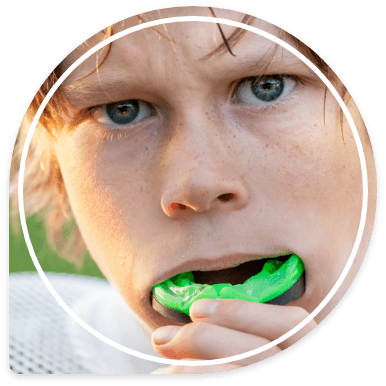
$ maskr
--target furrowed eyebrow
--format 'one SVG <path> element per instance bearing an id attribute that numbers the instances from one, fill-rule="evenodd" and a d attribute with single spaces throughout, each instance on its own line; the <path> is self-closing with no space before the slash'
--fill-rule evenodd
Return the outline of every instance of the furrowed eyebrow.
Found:
<path id="1" fill-rule="evenodd" d="M 219 71 L 218 75 L 232 77 L 241 77 L 267 75 L 299 73 L 299 75 L 310 75 L 312 72 L 303 62 L 296 57 L 288 53 L 288 55 L 284 54 L 279 57 L 276 56 L 264 55 L 259 58 L 249 58 L 239 62 L 232 68 L 226 68 L 222 71 Z"/>
<path id="2" fill-rule="evenodd" d="M 134 82 L 138 85 L 137 77 L 132 73 L 125 71 L 124 73 L 118 70 L 117 71 L 109 70 L 108 71 L 91 74 L 89 77 L 85 77 L 78 80 L 74 80 L 64 84 L 60 87 L 62 92 L 71 104 L 88 104 L 102 96 L 106 100 L 111 99 L 111 102 L 115 102 L 115 99 L 110 95 L 114 93 L 124 92 L 131 88 Z"/>
<path id="3" fill-rule="evenodd" d="M 134 68 L 131 70 L 126 67 L 122 68 L 118 67 L 112 68 L 102 66 L 100 70 L 78 80 L 71 80 L 61 86 L 61 90 L 70 104 L 77 108 L 85 108 L 101 104 L 116 102 L 118 98 L 123 97 L 119 100 L 129 99 L 128 94 L 138 91 L 142 88 L 146 92 L 146 85 L 147 81 L 140 76 L 140 69 Z M 310 75 L 311 71 L 303 62 L 286 50 L 273 46 L 273 49 L 266 50 L 259 53 L 251 50 L 254 54 L 244 58 L 239 57 L 220 58 L 216 57 L 208 60 L 205 67 L 211 63 L 214 65 L 213 75 L 217 80 L 220 79 L 233 81 L 237 78 L 243 78 L 253 76 L 281 74 L 296 74 L 305 76 Z M 218 67 L 218 63 L 223 63 L 219 66 Z M 199 58 L 198 62 L 202 62 Z"/>

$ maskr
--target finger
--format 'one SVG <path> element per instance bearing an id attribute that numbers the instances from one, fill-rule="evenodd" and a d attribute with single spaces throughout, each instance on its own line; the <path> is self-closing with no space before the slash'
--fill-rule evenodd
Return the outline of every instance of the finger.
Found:
<path id="1" fill-rule="evenodd" d="M 174 359 L 181 359 L 190 358 L 212 360 L 210 359 L 226 358 L 234 355 L 241 354 L 256 349 L 270 343 L 267 339 L 227 328 L 206 323 L 191 323 L 182 327 L 172 326 L 161 327 L 152 334 L 152 343 L 155 351 L 167 357 Z M 247 358 L 233 362 L 244 366 L 267 358 L 281 351 L 277 346 L 276 346 L 254 356 L 253 359 Z"/>
<path id="2" fill-rule="evenodd" d="M 239 300 L 223 299 L 219 300 L 203 299 L 194 303 L 190 310 L 190 316 L 193 322 L 206 322 L 249 334 L 263 337 L 270 341 L 273 341 L 285 334 L 299 324 L 309 315 L 307 311 L 299 307 L 283 306 L 256 303 Z M 286 340 L 279 344 L 280 348 L 284 349 L 290 346 L 316 327 L 316 322 L 312 320 L 298 332 Z"/>

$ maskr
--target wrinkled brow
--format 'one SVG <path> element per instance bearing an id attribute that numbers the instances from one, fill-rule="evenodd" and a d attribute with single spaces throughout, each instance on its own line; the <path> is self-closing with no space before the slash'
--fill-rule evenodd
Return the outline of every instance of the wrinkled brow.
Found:
<path id="1" fill-rule="evenodd" d="M 127 67 L 112 71 L 107 67 L 102 67 L 98 73 L 94 73 L 87 77 L 71 81 L 61 86 L 61 90 L 69 103 L 82 108 L 103 103 L 116 102 L 117 95 L 126 95 L 131 92 L 147 89 L 147 79 L 138 73 L 138 68 L 128 71 Z M 294 73 L 306 75 L 310 70 L 297 58 L 285 50 L 282 55 L 277 55 L 279 51 L 276 51 L 276 56 L 271 58 L 271 50 L 256 57 L 245 58 L 243 61 L 236 61 L 234 66 L 228 64 L 221 68 L 216 67 L 216 79 L 230 80 L 241 79 L 247 76 L 256 76 L 279 73 Z"/>
<path id="2" fill-rule="evenodd" d="M 203 61 L 207 61 L 214 56 L 218 55 L 220 56 L 228 52 L 232 55 L 235 56 L 231 50 L 237 43 L 247 31 L 247 30 L 240 28 L 236 28 L 227 39 L 224 35 L 220 24 L 217 24 L 221 35 L 223 40 L 223 43 L 199 60 Z M 251 25 L 255 19 L 255 17 L 249 15 L 245 15 L 241 22 L 242 23 L 247 25 Z M 212 8 L 209 7 L 214 17 L 216 17 Z"/>

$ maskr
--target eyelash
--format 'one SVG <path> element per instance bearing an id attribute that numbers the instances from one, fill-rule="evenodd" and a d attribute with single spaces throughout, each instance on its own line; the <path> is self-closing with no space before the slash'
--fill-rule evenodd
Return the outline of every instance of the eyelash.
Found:
<path id="1" fill-rule="evenodd" d="M 241 105 L 253 111 L 260 112 L 268 111 L 284 104 L 291 100 L 296 94 L 296 90 L 299 84 L 305 85 L 305 81 L 298 76 L 291 74 L 276 74 L 272 75 L 267 75 L 244 78 L 238 81 L 231 94 L 230 102 L 235 105 Z M 91 119 L 98 124 L 107 128 L 109 132 L 117 132 L 121 136 L 127 126 L 131 127 L 152 116 L 156 114 L 154 106 L 153 106 L 146 102 L 139 100 L 126 100 L 124 101 L 120 101 L 113 103 L 94 106 L 88 108 L 80 112 L 81 120 Z M 295 83 L 291 90 L 284 97 L 277 101 L 272 101 L 255 104 L 246 103 L 238 101 L 236 94 L 239 89 L 244 85 L 251 83 L 251 85 L 258 85 L 265 81 L 273 80 L 271 79 L 280 80 L 291 80 Z M 123 124 L 122 125 L 113 123 L 109 124 L 98 122 L 95 118 L 95 114 L 99 112 L 107 115 L 106 110 L 107 106 L 122 104 L 129 104 L 130 101 L 135 101 L 143 106 L 145 105 L 152 110 L 151 115 L 139 121 L 131 123 Z"/>

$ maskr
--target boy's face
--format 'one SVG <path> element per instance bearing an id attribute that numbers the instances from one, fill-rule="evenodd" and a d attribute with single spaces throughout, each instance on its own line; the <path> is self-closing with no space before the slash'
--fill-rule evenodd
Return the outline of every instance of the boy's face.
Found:
<path id="1" fill-rule="evenodd" d="M 78 111 L 97 105 L 79 125 L 61 133 L 54 146 L 73 212 L 91 254 L 103 272 L 117 287 L 129 305 L 152 330 L 172 322 L 153 310 L 150 301 L 151 290 L 154 285 L 181 272 L 202 270 L 209 271 L 206 280 L 216 282 L 216 271 L 258 258 L 296 253 L 303 259 L 306 271 L 306 293 L 292 304 L 311 312 L 326 296 L 340 275 L 349 257 L 358 229 L 361 207 L 362 187 L 359 157 L 351 131 L 346 121 L 340 125 L 338 104 L 320 79 L 296 57 L 279 46 L 269 68 L 262 73 L 271 76 L 257 88 L 252 79 L 274 48 L 272 42 L 249 32 L 232 48 L 235 57 L 228 52 L 199 60 L 223 43 L 216 24 L 186 22 L 156 26 L 159 33 L 148 29 L 131 34 L 114 42 L 107 58 L 99 70 L 78 82 L 74 82 L 95 70 L 95 56 L 73 73 L 64 86 L 72 82 L 80 88 L 67 89 L 67 97 Z M 254 25 L 277 36 L 277 28 L 257 20 Z M 224 11 L 216 16 L 239 20 L 239 16 Z M 139 23 L 134 19 L 116 27 L 114 31 Z M 235 28 L 223 25 L 224 35 L 229 36 Z M 237 268 L 232 268 L 228 277 L 237 276 Z M 357 128 L 364 139 L 364 126 Z M 74 55 L 83 54 L 80 48 Z"/>

